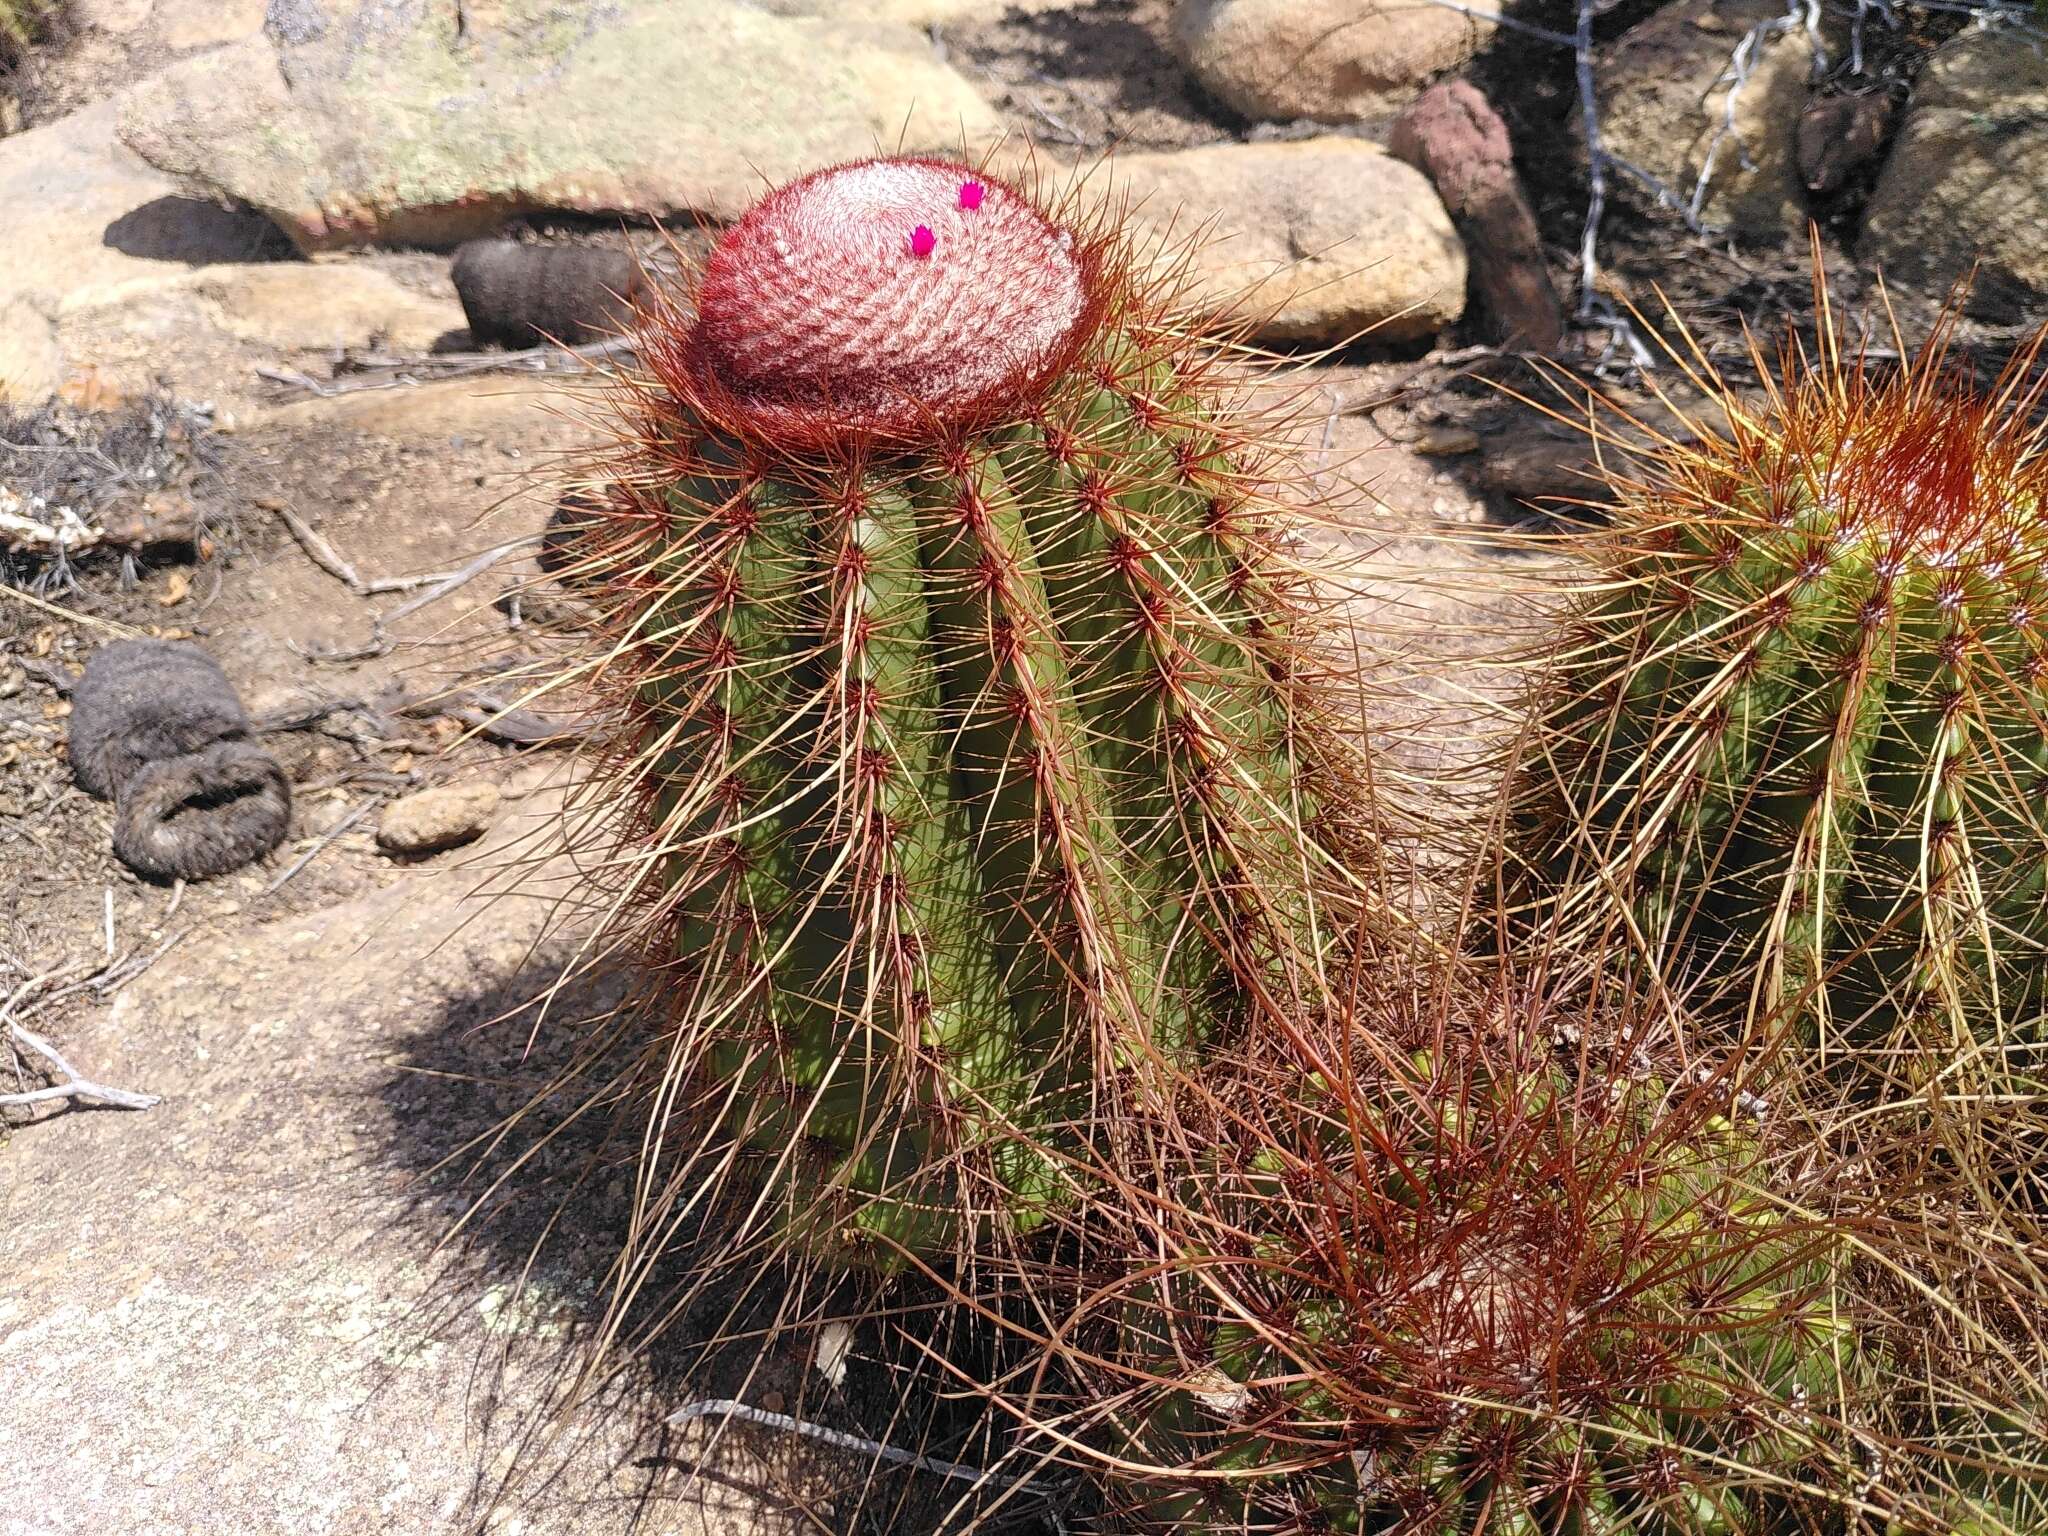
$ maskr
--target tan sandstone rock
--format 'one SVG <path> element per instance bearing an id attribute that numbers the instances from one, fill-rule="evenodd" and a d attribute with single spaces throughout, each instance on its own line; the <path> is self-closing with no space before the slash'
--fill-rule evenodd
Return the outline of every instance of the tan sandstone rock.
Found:
<path id="1" fill-rule="evenodd" d="M 1493 22 L 1419 0 L 1183 0 L 1173 19 L 1175 49 L 1204 87 L 1230 108 L 1250 119 L 1345 121 L 1393 114 L 1414 98 L 1433 78 L 1466 62 L 1491 35 Z"/>
<path id="2" fill-rule="evenodd" d="M 82 338 L 104 324 L 148 326 L 160 310 L 172 326 L 203 320 L 226 334 L 282 352 L 369 347 L 373 342 L 403 353 L 425 353 L 445 334 L 463 328 L 463 312 L 451 296 L 436 300 L 409 289 L 375 267 L 334 263 L 279 262 L 208 265 L 171 275 L 140 278 L 114 288 L 88 292 L 62 307 L 59 318 L 67 338 Z"/>
<path id="3" fill-rule="evenodd" d="M 1892 277 L 1942 290 L 1958 282 L 1980 261 L 1970 308 L 1990 319 L 2015 320 L 2048 293 L 2048 58 L 2008 32 L 1968 32 L 1937 49 L 1919 79 L 1903 128 L 1868 205 L 1862 254 Z"/>
<path id="4" fill-rule="evenodd" d="M 53 320 L 23 299 L 0 303 L 0 403 L 27 406 L 37 406 L 54 394 L 63 381 L 62 359 Z"/>
<path id="5" fill-rule="evenodd" d="M 771 182 L 900 142 L 907 149 L 956 148 L 993 139 L 1000 130 L 992 109 L 909 27 L 770 13 L 717 0 L 626 0 L 589 11 L 538 0 L 506 0 L 458 18 L 453 0 L 394 5 L 358 3 L 300 16 L 303 25 L 281 26 L 275 6 L 266 35 L 189 60 L 140 88 L 121 118 L 122 137 L 156 167 L 266 211 L 307 252 L 377 242 L 453 245 L 533 209 L 735 217 Z"/>
<path id="6" fill-rule="evenodd" d="M 397 799 L 384 809 L 377 832 L 377 844 L 389 853 L 412 855 L 432 854 L 471 843 L 489 830 L 500 803 L 500 792 L 494 784 L 483 782 L 437 785 Z"/>
<path id="7" fill-rule="evenodd" d="M 267 0 L 157 0 L 155 16 L 159 39 L 169 48 L 180 50 L 217 46 L 249 37 L 262 30 L 267 9 Z"/>
<path id="8" fill-rule="evenodd" d="M 1171 248 L 1206 227 L 1214 232 L 1198 254 L 1196 294 L 1220 307 L 1240 305 L 1244 314 L 1261 317 L 1256 333 L 1263 340 L 1332 343 L 1354 338 L 1392 342 L 1427 336 L 1460 317 L 1467 277 L 1464 249 L 1438 196 L 1421 173 L 1361 139 L 1333 138 L 1261 144 L 1234 144 L 1124 157 L 1116 163 L 1116 178 L 1130 193 L 1139 218 Z"/>

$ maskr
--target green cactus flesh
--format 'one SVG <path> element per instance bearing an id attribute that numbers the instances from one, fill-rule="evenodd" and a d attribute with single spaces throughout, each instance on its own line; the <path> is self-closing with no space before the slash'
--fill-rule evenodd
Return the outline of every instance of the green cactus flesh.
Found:
<path id="1" fill-rule="evenodd" d="M 1106 238 L 1053 241 L 1093 287 L 1052 363 L 993 400 L 920 333 L 900 339 L 930 370 L 913 413 L 827 355 L 826 390 L 804 397 L 809 342 L 783 342 L 775 375 L 749 376 L 726 309 L 769 301 L 732 289 L 734 262 L 834 262 L 855 296 L 770 295 L 856 331 L 884 323 L 844 307 L 895 302 L 886 282 L 953 283 L 945 322 L 968 334 L 1013 245 L 1051 227 L 1020 192 L 933 162 L 875 162 L 798 183 L 729 235 L 697 289 L 702 322 L 660 316 L 641 470 L 584 564 L 618 599 L 617 669 L 630 680 L 635 737 L 616 781 L 645 808 L 620 857 L 657 887 L 676 1043 L 672 1052 L 746 1142 L 774 1161 L 786 1219 L 804 1244 L 887 1265 L 900 1251 L 941 1254 L 981 1223 L 1028 1231 L 1063 1197 L 1067 1163 L 1115 1082 L 1195 1051 L 1228 1017 L 1245 969 L 1274 953 L 1265 913 L 1299 851 L 1283 599 L 1268 572 L 1268 501 L 1208 351 L 1173 328 Z M 834 178 L 896 177 L 858 208 L 851 254 L 815 251 L 790 196 L 841 197 Z M 871 240 L 866 223 L 928 217 L 908 251 L 893 223 Z"/>
<path id="2" fill-rule="evenodd" d="M 1735 412 L 1730 437 L 1670 451 L 1641 485 L 1628 487 L 1610 528 L 1586 537 L 1586 592 L 1560 640 L 1535 751 L 1522 764 L 1521 843 L 1542 898 L 1589 922 L 1618 894 L 1674 979 L 1756 1020 L 1790 1009 L 1822 1047 L 1936 1053 L 2038 1045 L 2048 913 L 2048 580 L 2042 498 L 2048 476 L 2014 389 L 1973 395 L 1929 365 L 1886 385 L 1824 369 L 1794 381 L 1766 418 Z"/>

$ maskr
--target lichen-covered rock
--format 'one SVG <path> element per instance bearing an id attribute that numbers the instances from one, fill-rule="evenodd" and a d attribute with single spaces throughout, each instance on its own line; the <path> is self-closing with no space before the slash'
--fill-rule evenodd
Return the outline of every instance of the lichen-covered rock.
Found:
<path id="1" fill-rule="evenodd" d="M 1971 310 L 1991 319 L 2014 320 L 2048 291 L 2048 57 L 2010 32 L 1972 31 L 1954 39 L 1935 52 L 1919 79 L 1903 129 L 1868 206 L 1862 254 L 1891 278 L 1943 289 L 1965 278 L 1979 262 Z"/>
<path id="2" fill-rule="evenodd" d="M 1807 100 L 1815 55 L 1807 34 L 1798 27 L 1759 33 L 1749 71 L 1736 93 L 1731 131 L 1728 122 L 1729 78 L 1735 54 L 1752 30 L 1786 19 L 1780 0 L 1678 0 L 1631 29 L 1601 55 L 1596 71 L 1603 138 L 1608 151 L 1656 177 L 1681 201 L 1690 201 L 1704 171 L 1708 190 L 1699 210 L 1702 220 L 1744 240 L 1769 241 L 1800 232 L 1807 216 L 1795 147 L 1798 120 Z"/>
<path id="3" fill-rule="evenodd" d="M 1331 343 L 1368 333 L 1377 343 L 1423 338 L 1456 321 L 1463 312 L 1467 275 L 1465 250 L 1439 197 L 1423 174 L 1362 139 L 1332 137 L 1290 142 L 1224 145 L 1119 158 L 1115 172 L 1128 188 L 1139 217 L 1178 242 L 1209 223 L 1217 236 L 1197 253 L 1193 296 L 1223 306 L 1240 304 L 1262 340 Z"/>
<path id="4" fill-rule="evenodd" d="M 934 57 L 927 38 L 910 27 L 819 16 L 781 16 L 720 0 L 623 0 L 598 8 L 512 0 L 458 14 L 454 0 L 380 0 L 377 4 L 298 1 L 273 8 L 265 35 L 187 60 L 140 88 L 121 117 L 123 138 L 153 165 L 265 211 L 307 252 L 384 241 L 448 247 L 493 231 L 508 216 L 536 209 L 736 217 L 763 184 L 897 142 L 908 148 L 957 148 L 998 134 L 996 117 L 962 77 Z"/>
<path id="5" fill-rule="evenodd" d="M 1465 63 L 1491 35 L 1494 22 L 1455 10 L 1403 0 L 1183 0 L 1173 19 L 1174 48 L 1204 87 L 1230 108 L 1250 119 L 1344 121 L 1389 115 L 1407 104 L 1435 77 Z"/>

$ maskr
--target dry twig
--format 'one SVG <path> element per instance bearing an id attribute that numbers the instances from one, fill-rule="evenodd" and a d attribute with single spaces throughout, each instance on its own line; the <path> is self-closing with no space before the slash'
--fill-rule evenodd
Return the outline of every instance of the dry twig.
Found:
<path id="1" fill-rule="evenodd" d="M 614 338 L 570 348 L 551 346 L 508 352 L 501 351 L 436 354 L 412 358 L 371 357 L 357 360 L 355 376 L 321 382 L 298 370 L 264 365 L 255 369 L 258 377 L 326 399 L 367 391 L 414 387 L 425 382 L 480 375 L 568 371 L 570 366 L 606 361 L 630 354 L 635 348 L 631 338 Z"/>
<path id="2" fill-rule="evenodd" d="M 0 1007 L 0 1019 L 6 1023 L 9 1037 L 17 1048 L 33 1053 L 61 1080 L 49 1086 L 0 1095 L 0 1107 L 18 1107 L 56 1101 L 89 1100 L 110 1108 L 147 1109 L 160 1102 L 159 1096 L 104 1085 L 80 1073 L 48 1039 L 19 1022 L 31 999 L 42 996 L 45 1003 L 84 987 L 104 984 L 109 990 L 120 981 L 109 981 L 125 962 L 110 960 L 107 965 L 73 986 L 59 985 L 85 969 L 83 962 L 41 973 L 20 984 Z M 119 980 L 123 981 L 138 971 L 130 971 Z"/>

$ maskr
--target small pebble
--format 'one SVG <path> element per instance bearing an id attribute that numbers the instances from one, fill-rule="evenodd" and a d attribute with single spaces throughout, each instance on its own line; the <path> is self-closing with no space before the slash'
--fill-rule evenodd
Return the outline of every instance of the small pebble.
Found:
<path id="1" fill-rule="evenodd" d="M 854 1341 L 854 1330 L 844 1321 L 827 1322 L 819 1331 L 812 1360 L 813 1369 L 835 1388 L 843 1386 Z"/>
<path id="2" fill-rule="evenodd" d="M 472 842 L 490 828 L 500 803 L 500 792 L 494 784 L 477 782 L 436 786 L 396 799 L 384 809 L 377 832 L 377 845 L 387 853 L 417 855 L 440 852 Z"/>
<path id="3" fill-rule="evenodd" d="M 1412 445 L 1418 453 L 1434 456 L 1451 456 L 1476 452 L 1480 445 L 1478 434 L 1472 428 L 1455 425 L 1436 425 L 1422 428 L 1412 440 Z"/>

